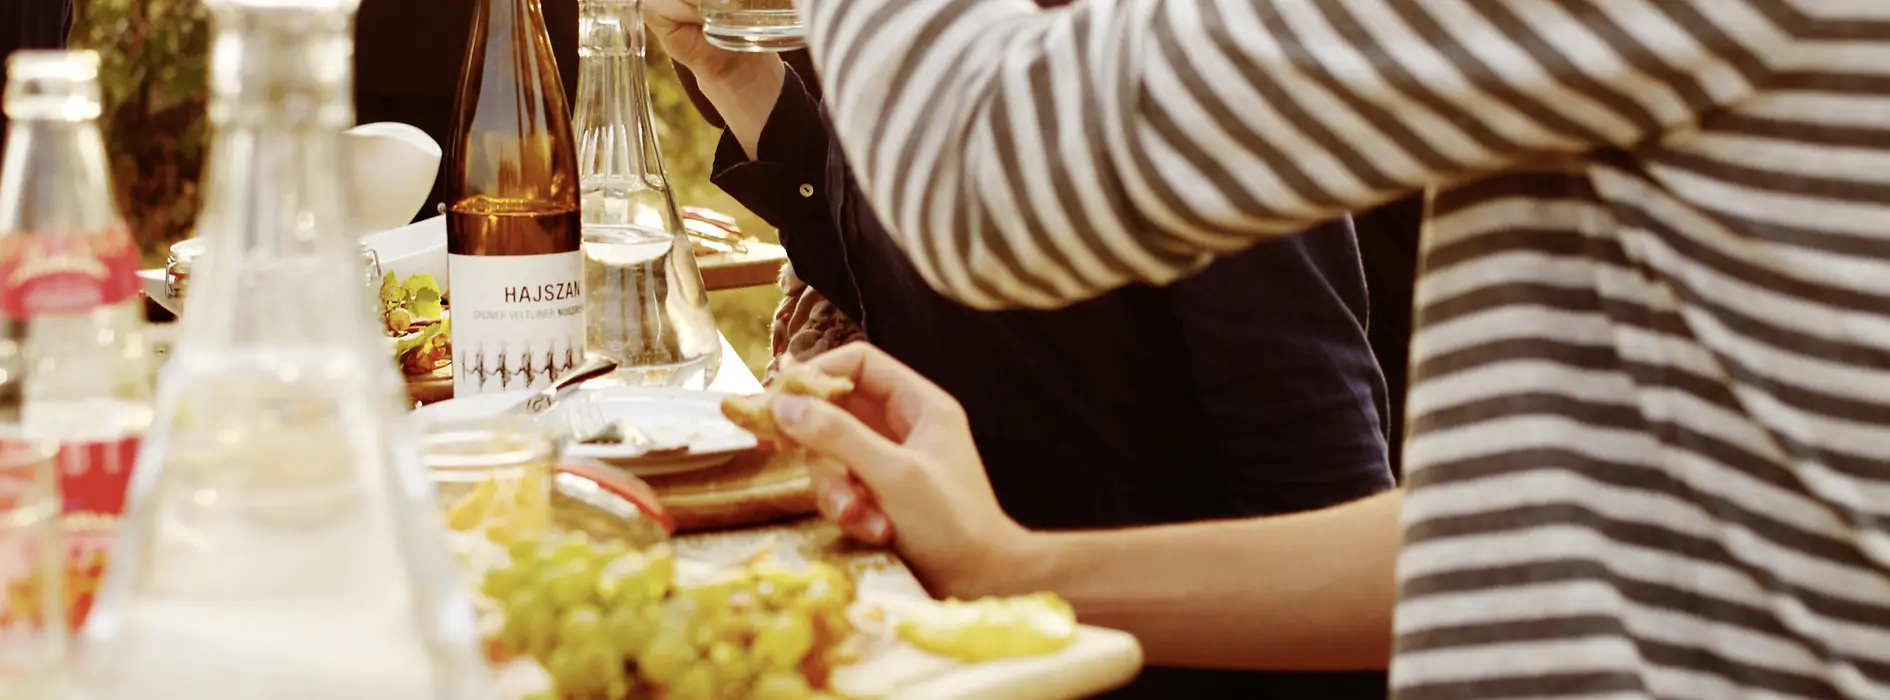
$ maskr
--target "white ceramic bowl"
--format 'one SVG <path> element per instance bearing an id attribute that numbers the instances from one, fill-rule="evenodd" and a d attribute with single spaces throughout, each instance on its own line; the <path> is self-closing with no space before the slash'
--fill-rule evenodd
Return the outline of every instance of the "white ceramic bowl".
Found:
<path id="1" fill-rule="evenodd" d="M 345 133 L 350 172 L 350 194 L 356 228 L 362 232 L 382 231 L 407 225 L 425 204 L 432 190 L 442 158 L 442 147 L 423 131 L 410 125 L 390 122 L 379 122 L 356 126 Z"/>

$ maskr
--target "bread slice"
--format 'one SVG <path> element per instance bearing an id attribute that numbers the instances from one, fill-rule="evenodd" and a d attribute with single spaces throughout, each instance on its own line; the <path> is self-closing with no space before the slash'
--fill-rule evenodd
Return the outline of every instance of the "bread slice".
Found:
<path id="1" fill-rule="evenodd" d="M 762 393 L 725 398 L 721 404 L 721 411 L 730 421 L 754 434 L 758 439 L 772 442 L 778 445 L 786 445 L 792 442 L 781 432 L 773 414 L 773 406 L 776 399 L 783 394 L 794 394 L 831 402 L 849 393 L 855 388 L 851 379 L 827 375 L 811 365 L 793 362 L 785 362 L 773 381 Z"/>

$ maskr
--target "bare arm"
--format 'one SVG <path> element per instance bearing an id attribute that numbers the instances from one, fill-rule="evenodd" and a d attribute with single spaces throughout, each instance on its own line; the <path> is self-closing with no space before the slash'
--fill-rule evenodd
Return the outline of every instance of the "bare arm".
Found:
<path id="1" fill-rule="evenodd" d="M 868 542 L 891 542 L 936 594 L 963 597 L 1053 590 L 1073 603 L 1083 621 L 1133 632 L 1142 642 L 1152 664 L 1278 670 L 1353 670 L 1384 667 L 1389 653 L 1401 494 L 1390 492 L 1326 510 L 1264 518 L 1080 533 L 1030 533 L 1003 514 L 992 492 L 960 407 L 948 394 L 876 348 L 857 342 L 810 360 L 825 373 L 852 378 L 857 388 L 838 405 L 786 395 L 775 400 L 774 416 L 785 433 L 820 457 L 810 462 L 823 514 Z M 860 527 L 875 518 L 879 527 Z"/>
<path id="2" fill-rule="evenodd" d="M 1014 594 L 1050 589 L 1071 602 L 1084 622 L 1127 631 L 1139 638 L 1151 665 L 1283 670 L 1353 670 L 1386 667 L 1390 654 L 1396 554 L 1401 542 L 1397 519 L 1403 492 L 1393 491 L 1328 509 L 1278 517 L 1091 532 L 1034 534 L 979 586 L 985 594 Z"/>

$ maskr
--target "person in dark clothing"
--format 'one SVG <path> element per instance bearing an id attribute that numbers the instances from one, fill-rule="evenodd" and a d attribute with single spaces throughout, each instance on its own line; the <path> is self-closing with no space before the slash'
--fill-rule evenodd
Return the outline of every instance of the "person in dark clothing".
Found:
<path id="1" fill-rule="evenodd" d="M 1371 312 L 1368 337 L 1386 380 L 1388 457 L 1393 476 L 1402 481 L 1402 457 L 1414 294 L 1419 252 L 1420 232 L 1425 200 L 1419 195 L 1395 201 L 1354 216 L 1355 224 Z"/>
<path id="2" fill-rule="evenodd" d="M 1377 493 L 1393 484 L 1385 459 L 1381 376 L 1366 339 L 1366 294 L 1353 229 L 1344 221 L 1218 261 L 1199 274 L 1166 288 L 1136 286 L 1056 311 L 980 312 L 958 305 L 931 291 L 864 203 L 813 96 L 796 70 L 775 62 L 779 83 L 745 86 L 739 97 L 705 84 L 700 92 L 712 120 L 730 127 L 717 149 L 712 181 L 778 228 L 797 275 L 862 326 L 869 340 L 951 393 L 963 404 L 994 489 L 1005 510 L 1030 529 L 1093 529 L 1275 514 L 1315 509 Z M 1383 672 L 1300 674 L 1152 668 L 1112 698 L 1379 698 L 1386 694 Z M 650 2 L 652 30 L 686 66 L 692 55 L 661 17 L 684 2 Z"/>

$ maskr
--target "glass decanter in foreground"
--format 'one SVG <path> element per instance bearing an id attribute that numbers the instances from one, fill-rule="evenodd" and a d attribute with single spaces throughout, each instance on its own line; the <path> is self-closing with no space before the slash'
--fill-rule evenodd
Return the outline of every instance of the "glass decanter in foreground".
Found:
<path id="1" fill-rule="evenodd" d="M 635 0 L 579 0 L 579 77 L 576 113 L 587 309 L 587 353 L 613 359 L 622 369 L 600 381 L 705 388 L 719 369 L 720 342 L 701 276 L 668 183 L 656 137 L 645 64 L 645 36 L 640 3 Z"/>
<path id="2" fill-rule="evenodd" d="M 341 130 L 351 124 L 352 1 L 240 0 L 210 3 L 215 27 L 211 69 L 213 137 L 199 232 L 211 247 L 195 276 L 182 334 L 160 378 L 154 422 L 134 473 L 129 514 L 114 560 L 85 629 L 77 681 L 81 696 L 93 700 L 172 698 L 226 700 L 486 700 L 493 697 L 492 677 L 481 654 L 470 597 L 445 548 L 431 483 L 398 398 L 403 390 L 385 344 L 374 332 L 347 215 Z"/>

